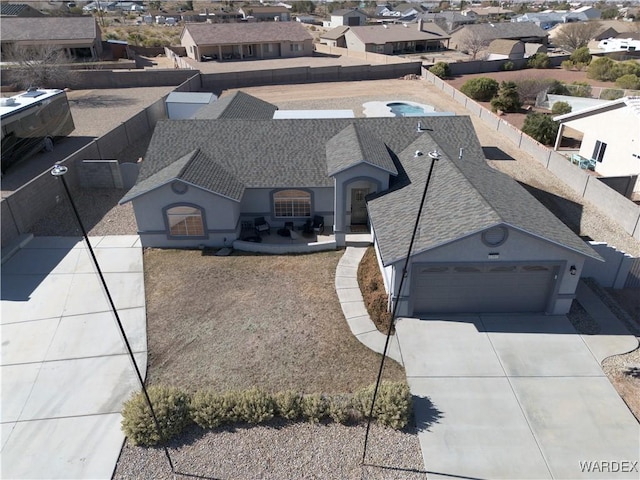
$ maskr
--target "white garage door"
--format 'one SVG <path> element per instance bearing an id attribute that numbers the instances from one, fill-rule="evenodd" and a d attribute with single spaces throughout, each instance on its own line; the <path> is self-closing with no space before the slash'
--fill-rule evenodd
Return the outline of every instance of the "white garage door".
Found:
<path id="1" fill-rule="evenodd" d="M 544 312 L 555 283 L 557 266 L 536 264 L 436 265 L 416 264 L 414 268 L 411 293 L 414 314 L 425 313 L 527 312 Z"/>

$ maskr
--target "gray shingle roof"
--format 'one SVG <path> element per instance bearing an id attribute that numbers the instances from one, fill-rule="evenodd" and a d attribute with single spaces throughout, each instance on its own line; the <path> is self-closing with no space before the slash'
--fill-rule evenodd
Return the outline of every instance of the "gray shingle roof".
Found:
<path id="1" fill-rule="evenodd" d="M 39 11 L 26 4 L 15 4 L 3 2 L 0 5 L 0 16 L 30 16 L 28 17 L 37 16 L 43 16 L 43 14 Z"/>
<path id="2" fill-rule="evenodd" d="M 499 23 L 487 23 L 467 25 L 461 29 L 469 32 L 480 39 L 487 40 L 491 40 L 500 38 L 505 39 L 518 39 L 528 37 L 535 37 L 544 38 L 549 34 L 535 24 L 530 22 L 501 22 Z"/>
<path id="3" fill-rule="evenodd" d="M 398 173 L 390 154 L 384 142 L 362 125 L 350 124 L 326 143 L 326 154 L 328 175 L 332 176 L 353 166 L 364 162 L 382 169 L 394 175 Z"/>
<path id="4" fill-rule="evenodd" d="M 248 119 L 272 119 L 274 112 L 279 109 L 277 106 L 245 93 L 241 91 L 237 91 L 229 95 L 225 95 L 213 102 L 202 107 L 195 115 L 195 119 L 219 119 L 223 118 Z"/>
<path id="5" fill-rule="evenodd" d="M 396 156 L 398 173 L 389 191 L 380 193 L 368 202 L 369 215 L 379 243 L 382 260 L 386 266 L 405 257 L 429 164 L 427 152 L 438 149 L 443 156 L 437 164 L 422 217 L 422 228 L 414 249 L 417 253 L 500 224 L 505 224 L 586 255 L 598 258 L 594 251 L 514 180 L 488 166 L 469 117 L 448 116 L 419 119 L 426 131 L 418 132 L 416 117 L 388 118 L 262 120 L 234 119 L 206 120 L 166 120 L 158 122 L 141 168 L 138 183 L 120 203 L 130 200 L 133 192 L 142 188 L 148 190 L 168 181 L 176 172 L 185 179 L 228 197 L 240 199 L 242 188 L 333 187 L 333 181 L 327 173 L 329 169 L 346 165 L 349 161 L 337 154 L 353 146 L 356 160 L 361 154 L 367 161 L 375 157 L 378 164 L 388 166 L 381 149 L 384 145 Z M 413 157 L 416 150 L 426 152 L 424 156 Z M 458 159 L 459 148 L 464 148 L 463 159 Z"/>
<path id="6" fill-rule="evenodd" d="M 350 27 L 350 31 L 360 39 L 363 43 L 381 45 L 391 42 L 404 41 L 437 40 L 445 40 L 451 37 L 435 23 L 424 23 L 421 30 L 418 29 L 418 24 L 407 24 L 407 26 L 397 24 L 385 25 L 378 25 L 358 26 Z"/>
<path id="7" fill-rule="evenodd" d="M 339 26 L 332 29 L 320 35 L 320 38 L 325 39 L 332 40 L 336 40 L 344 36 L 345 32 L 349 30 L 349 26 L 342 25 L 344 26 Z"/>
<path id="8" fill-rule="evenodd" d="M 202 23 L 189 23 L 184 27 L 189 33 L 197 45 L 224 45 L 290 41 L 295 42 L 302 42 L 313 38 L 302 24 L 298 22 L 257 22 L 255 23 L 216 23 L 210 24 Z"/>
<path id="9" fill-rule="evenodd" d="M 9 17 L 3 18 L 0 33 L 1 41 L 34 41 L 57 40 L 89 40 L 93 41 L 98 35 L 98 31 L 96 22 L 94 18 L 90 16 L 83 16 L 79 17 Z"/>
<path id="10" fill-rule="evenodd" d="M 136 197 L 174 180 L 180 180 L 236 201 L 240 201 L 244 192 L 244 185 L 233 175 L 217 163 L 213 161 L 199 149 L 195 149 L 147 178 L 138 182 L 123 198 L 120 202 L 125 203 Z"/>

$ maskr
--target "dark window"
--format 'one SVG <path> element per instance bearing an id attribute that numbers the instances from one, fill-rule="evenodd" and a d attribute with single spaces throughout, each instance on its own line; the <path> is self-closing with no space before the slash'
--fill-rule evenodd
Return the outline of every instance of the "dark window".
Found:
<path id="1" fill-rule="evenodd" d="M 592 155 L 592 159 L 596 160 L 598 162 L 602 162 L 605 152 L 607 145 L 606 143 L 600 141 L 596 141 L 595 147 Z"/>

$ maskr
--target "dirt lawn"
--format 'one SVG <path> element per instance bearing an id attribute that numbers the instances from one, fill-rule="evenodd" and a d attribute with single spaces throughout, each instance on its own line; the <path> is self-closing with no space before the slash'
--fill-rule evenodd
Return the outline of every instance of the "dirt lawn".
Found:
<path id="1" fill-rule="evenodd" d="M 184 387 L 191 390 L 203 387 L 212 387 L 219 390 L 242 389 L 258 386 L 273 391 L 292 389 L 304 392 L 340 393 L 349 392 L 375 382 L 381 357 L 358 342 L 349 330 L 335 292 L 335 271 L 343 250 L 305 255 L 265 256 L 236 254 L 226 257 L 206 255 L 196 250 L 169 250 L 147 249 L 144 256 L 148 327 L 149 379 L 151 384 L 164 384 Z M 404 381 L 404 370 L 391 359 L 384 364 L 387 378 Z"/>

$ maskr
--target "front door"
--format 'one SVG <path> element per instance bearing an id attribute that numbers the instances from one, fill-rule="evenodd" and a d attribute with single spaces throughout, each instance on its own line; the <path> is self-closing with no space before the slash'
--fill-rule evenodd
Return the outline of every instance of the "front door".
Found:
<path id="1" fill-rule="evenodd" d="M 365 197 L 369 192 L 369 188 L 355 188 L 351 190 L 351 224 L 355 225 L 362 224 L 367 224 L 368 218 Z"/>

